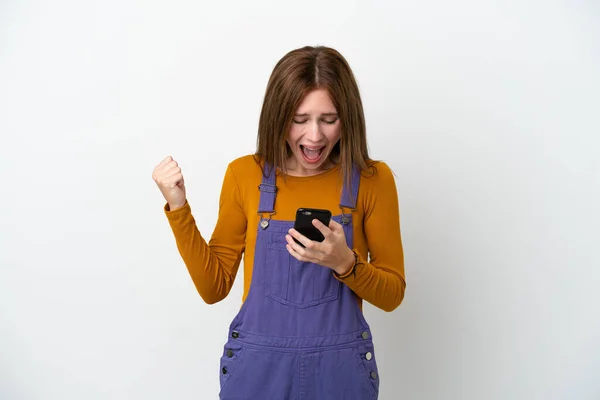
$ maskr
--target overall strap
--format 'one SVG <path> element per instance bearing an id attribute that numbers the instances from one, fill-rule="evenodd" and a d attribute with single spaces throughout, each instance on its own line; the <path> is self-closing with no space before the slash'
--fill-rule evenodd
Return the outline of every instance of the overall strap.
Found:
<path id="1" fill-rule="evenodd" d="M 356 208 L 358 192 L 359 188 L 361 172 L 357 166 L 354 166 L 352 172 L 350 183 L 350 188 L 348 188 L 345 181 L 343 185 L 340 203 L 340 208 L 344 209 L 344 208 L 352 210 Z"/>
<path id="2" fill-rule="evenodd" d="M 272 213 L 276 212 L 274 208 L 277 188 L 275 184 L 276 182 L 276 174 L 275 169 L 269 166 L 265 166 L 262 182 L 258 187 L 260 191 L 260 200 L 258 213 Z"/>
<path id="3" fill-rule="evenodd" d="M 274 209 L 277 188 L 276 185 L 276 174 L 275 169 L 269 166 L 266 166 L 263 176 L 262 183 L 258 186 L 260 193 L 260 200 L 258 213 L 275 213 L 275 207 Z M 359 168 L 355 166 L 353 169 L 350 183 L 350 187 L 349 189 L 344 181 L 340 202 L 340 207 L 352 210 L 356 208 L 357 199 L 360 181 L 360 172 Z"/>

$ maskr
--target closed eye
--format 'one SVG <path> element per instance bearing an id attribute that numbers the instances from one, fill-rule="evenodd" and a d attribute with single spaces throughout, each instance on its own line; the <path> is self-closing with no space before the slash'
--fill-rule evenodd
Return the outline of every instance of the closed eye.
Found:
<path id="1" fill-rule="evenodd" d="M 321 122 L 332 125 L 333 124 L 335 124 L 339 119 L 337 118 L 333 118 L 335 119 L 322 119 Z M 296 124 L 303 124 L 309 121 L 307 120 L 309 119 L 297 120 L 299 119 L 295 119 L 292 121 Z"/>
<path id="2" fill-rule="evenodd" d="M 319 115 L 319 121 L 327 124 L 332 125 L 336 123 L 339 119 L 337 112 L 327 112 Z M 297 113 L 293 119 L 293 123 L 298 124 L 304 124 L 311 120 L 311 114 L 307 113 Z"/>

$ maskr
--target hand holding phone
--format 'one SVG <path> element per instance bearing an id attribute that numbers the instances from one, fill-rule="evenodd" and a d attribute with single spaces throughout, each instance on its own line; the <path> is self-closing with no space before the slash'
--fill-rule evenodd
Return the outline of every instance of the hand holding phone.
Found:
<path id="1" fill-rule="evenodd" d="M 325 225 L 329 226 L 332 214 L 329 210 L 316 209 L 312 208 L 301 208 L 297 210 L 294 226 L 294 229 L 304 236 L 313 241 L 321 242 L 325 239 L 323 235 L 313 224 L 312 222 L 315 218 Z M 299 241 L 294 238 L 294 241 L 304 247 Z"/>

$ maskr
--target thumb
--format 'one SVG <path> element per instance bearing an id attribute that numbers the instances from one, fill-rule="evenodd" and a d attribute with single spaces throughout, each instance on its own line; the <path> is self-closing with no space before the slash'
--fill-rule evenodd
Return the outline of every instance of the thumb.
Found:
<path id="1" fill-rule="evenodd" d="M 329 228 L 334 232 L 344 231 L 342 225 L 332 219 L 330 221 Z"/>

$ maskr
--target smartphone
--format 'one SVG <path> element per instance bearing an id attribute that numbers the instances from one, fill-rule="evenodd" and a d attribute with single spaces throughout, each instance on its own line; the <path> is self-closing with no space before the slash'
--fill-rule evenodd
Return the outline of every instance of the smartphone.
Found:
<path id="1" fill-rule="evenodd" d="M 324 224 L 324 225 L 329 226 L 332 214 L 329 210 L 316 209 L 312 208 L 301 208 L 297 210 L 294 226 L 294 229 L 309 239 L 314 241 L 321 242 L 325 239 L 323 235 L 313 224 L 312 222 L 315 218 Z M 304 247 L 299 241 L 294 238 L 297 243 Z"/>

